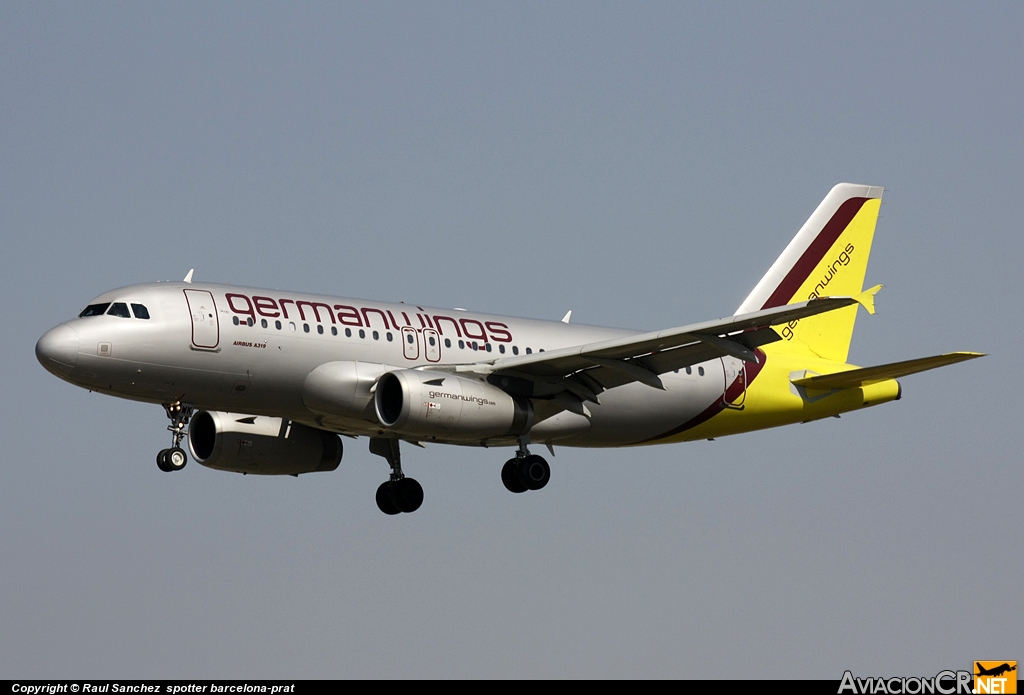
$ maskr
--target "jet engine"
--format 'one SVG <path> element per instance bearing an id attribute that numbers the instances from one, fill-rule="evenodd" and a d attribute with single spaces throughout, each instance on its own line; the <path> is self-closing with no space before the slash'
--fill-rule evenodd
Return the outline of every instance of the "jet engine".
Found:
<path id="1" fill-rule="evenodd" d="M 514 436 L 527 432 L 533 424 L 534 416 L 532 405 L 527 398 L 511 395 L 489 383 L 442 372 L 413 370 L 398 370 L 384 374 L 378 381 L 374 396 L 375 411 L 380 424 L 403 436 L 450 441 L 476 441 L 493 437 Z"/>
<path id="2" fill-rule="evenodd" d="M 210 411 L 200 411 L 193 416 L 189 425 L 188 440 L 192 455 L 198 463 L 214 469 L 252 474 L 283 475 L 336 470 L 341 460 L 343 451 L 341 440 L 336 434 L 306 426 L 286 419 Z"/>

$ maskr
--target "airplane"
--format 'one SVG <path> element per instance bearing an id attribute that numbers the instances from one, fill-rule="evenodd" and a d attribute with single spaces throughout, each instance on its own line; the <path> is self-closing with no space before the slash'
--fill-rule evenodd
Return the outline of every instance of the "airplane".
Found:
<path id="1" fill-rule="evenodd" d="M 1006 662 L 990 669 L 987 669 L 981 666 L 981 662 L 975 662 L 976 669 L 977 673 L 974 675 L 981 676 L 988 676 L 999 677 L 1006 673 L 1016 670 L 1016 663 L 1012 666 Z"/>
<path id="2" fill-rule="evenodd" d="M 640 332 L 570 323 L 571 312 L 561 321 L 542 321 L 407 304 L 341 298 L 192 281 L 193 270 L 182 281 L 132 285 L 100 294 L 78 316 L 47 331 L 36 344 L 37 360 L 55 376 L 91 391 L 164 406 L 173 445 L 159 452 L 156 463 L 163 472 L 182 470 L 188 461 L 184 439 L 195 461 L 210 468 L 247 474 L 292 475 L 336 470 L 342 459 L 342 437 L 368 437 L 370 453 L 384 457 L 392 472 L 375 494 L 379 510 L 390 515 L 417 510 L 424 499 L 421 485 L 403 473 L 399 442 L 517 448 L 501 469 L 502 482 L 513 494 L 542 489 L 550 479 L 550 465 L 529 446 L 623 447 L 699 440 L 825 418 L 895 400 L 902 394 L 899 377 L 982 356 L 972 352 L 957 352 L 864 368 L 846 362 L 859 305 L 873 315 L 877 287 L 862 289 L 883 188 L 843 183 L 833 188 L 731 317 L 652 332 Z"/>

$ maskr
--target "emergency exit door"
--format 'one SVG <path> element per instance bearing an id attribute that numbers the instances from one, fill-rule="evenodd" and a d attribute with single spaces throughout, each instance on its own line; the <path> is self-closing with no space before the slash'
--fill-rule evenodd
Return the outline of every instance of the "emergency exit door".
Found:
<path id="1" fill-rule="evenodd" d="M 419 337 L 415 328 L 408 326 L 402 328 L 401 335 L 405 359 L 410 360 L 415 360 L 419 358 L 420 349 L 419 344 Z"/>

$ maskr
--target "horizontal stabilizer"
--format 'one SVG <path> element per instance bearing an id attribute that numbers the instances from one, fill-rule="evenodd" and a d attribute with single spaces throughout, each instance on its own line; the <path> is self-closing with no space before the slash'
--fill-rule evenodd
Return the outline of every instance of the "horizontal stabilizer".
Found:
<path id="1" fill-rule="evenodd" d="M 984 356 L 982 353 L 964 352 L 955 352 L 940 355 L 836 373 L 802 378 L 792 380 L 793 384 L 807 388 L 824 390 L 854 388 L 868 385 Z"/>

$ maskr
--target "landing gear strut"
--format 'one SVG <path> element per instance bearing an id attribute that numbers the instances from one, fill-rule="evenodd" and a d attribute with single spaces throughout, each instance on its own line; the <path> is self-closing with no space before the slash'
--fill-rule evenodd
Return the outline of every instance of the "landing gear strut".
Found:
<path id="1" fill-rule="evenodd" d="M 187 463 L 187 454 L 180 445 L 185 436 L 185 428 L 194 410 L 191 405 L 183 404 L 179 401 L 164 405 L 167 416 L 172 422 L 167 429 L 172 432 L 172 448 L 164 449 L 157 454 L 156 461 L 161 471 L 170 472 L 181 470 Z"/>
<path id="2" fill-rule="evenodd" d="M 376 501 L 380 510 L 386 514 L 393 515 L 403 512 L 409 513 L 415 511 L 421 506 L 423 499 L 423 489 L 415 479 L 405 477 L 401 468 L 399 445 L 399 439 L 377 438 L 371 438 L 369 448 L 371 453 L 384 457 L 391 467 L 390 479 L 379 486 L 376 495 Z"/>
<path id="3" fill-rule="evenodd" d="M 530 454 L 528 449 L 529 437 L 525 436 L 519 438 L 519 448 L 515 458 L 511 459 L 504 464 L 501 473 L 502 482 L 508 490 L 514 493 L 520 493 L 530 490 L 539 490 L 547 484 L 550 478 L 550 468 L 545 459 L 537 455 Z"/>

